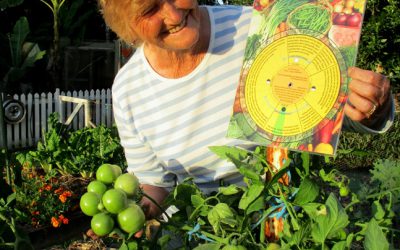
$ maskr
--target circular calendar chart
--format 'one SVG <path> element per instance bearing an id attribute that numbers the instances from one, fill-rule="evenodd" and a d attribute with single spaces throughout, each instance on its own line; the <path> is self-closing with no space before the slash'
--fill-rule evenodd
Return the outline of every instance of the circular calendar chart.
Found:
<path id="1" fill-rule="evenodd" d="M 292 34 L 273 39 L 256 55 L 253 62 L 249 65 L 247 74 L 241 81 L 245 81 L 243 90 L 245 102 L 240 103 L 249 114 L 248 123 L 257 125 L 257 131 L 267 139 L 280 142 L 291 141 L 299 141 L 316 133 L 316 126 L 326 119 L 331 119 L 337 112 L 340 105 L 338 97 L 341 93 L 346 75 L 344 62 L 339 51 L 328 42 L 309 34 Z"/>

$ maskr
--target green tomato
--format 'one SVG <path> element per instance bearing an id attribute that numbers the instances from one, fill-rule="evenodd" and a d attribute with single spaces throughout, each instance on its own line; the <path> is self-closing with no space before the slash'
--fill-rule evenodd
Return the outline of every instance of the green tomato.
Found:
<path id="1" fill-rule="evenodd" d="M 119 177 L 122 173 L 122 170 L 120 166 L 113 164 L 111 164 L 111 167 L 113 168 L 114 174 L 117 176 L 115 177 Z"/>
<path id="2" fill-rule="evenodd" d="M 128 196 L 128 197 L 132 197 L 137 194 L 137 193 L 139 186 L 139 182 L 138 178 L 134 175 L 130 173 L 126 173 L 121 175 L 115 180 L 114 187 L 114 188 L 123 190 Z"/>
<path id="3" fill-rule="evenodd" d="M 340 186 L 339 192 L 340 196 L 345 197 L 349 195 L 349 191 L 350 191 L 348 187 L 346 186 L 342 186 L 341 188 Z"/>
<path id="4" fill-rule="evenodd" d="M 101 200 L 100 196 L 96 193 L 92 192 L 87 192 L 81 196 L 80 203 L 80 207 L 82 211 L 85 215 L 92 216 L 100 212 L 98 208 L 99 203 L 100 205 Z"/>
<path id="5" fill-rule="evenodd" d="M 130 206 L 121 212 L 117 215 L 117 220 L 120 228 L 127 233 L 135 233 L 140 230 L 144 226 L 145 220 L 145 216 L 143 211 L 140 206 L 139 206 L 135 204 L 131 204 Z"/>
<path id="6" fill-rule="evenodd" d="M 117 214 L 126 208 L 128 203 L 127 194 L 126 196 L 125 192 L 119 189 L 109 189 L 103 194 L 102 201 L 103 205 L 107 211 L 113 214 Z"/>
<path id="7" fill-rule="evenodd" d="M 96 193 L 101 196 L 102 196 L 107 189 L 107 186 L 102 182 L 97 180 L 93 180 L 88 184 L 87 189 L 88 192 L 92 192 Z"/>
<path id="8" fill-rule="evenodd" d="M 268 243 L 266 250 L 277 250 L 281 249 L 281 246 L 279 244 L 275 243 Z"/>
<path id="9" fill-rule="evenodd" d="M 97 169 L 96 174 L 96 178 L 97 180 L 102 182 L 105 184 L 112 184 L 121 173 L 122 172 L 120 168 L 118 166 L 111 164 L 106 164 L 108 163 L 104 164 L 103 164 Z M 118 170 L 119 168 L 119 172 Z"/>
<path id="10" fill-rule="evenodd" d="M 114 221 L 112 217 L 106 213 L 99 213 L 92 217 L 91 224 L 91 228 L 96 235 L 100 236 L 104 236 L 108 234 L 113 230 L 114 226 Z"/>

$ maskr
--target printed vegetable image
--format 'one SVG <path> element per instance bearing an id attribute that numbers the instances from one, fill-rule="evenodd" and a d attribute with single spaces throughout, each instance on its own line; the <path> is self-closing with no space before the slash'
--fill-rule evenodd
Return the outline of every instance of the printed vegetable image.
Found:
<path id="1" fill-rule="evenodd" d="M 312 30 L 317 32 L 321 34 L 326 34 L 331 26 L 331 13 L 330 9 L 326 6 L 321 4 L 305 4 L 292 11 L 289 16 L 287 20 L 289 27 L 295 29 L 299 29 Z"/>
<path id="2" fill-rule="evenodd" d="M 308 0 L 298 0 L 294 1 L 290 0 L 277 0 L 279 1 L 275 1 L 271 8 L 269 13 L 262 24 L 259 26 L 261 26 L 260 31 L 261 29 L 260 34 L 262 34 L 265 39 L 267 39 L 273 35 L 274 35 L 276 29 L 279 25 L 281 22 L 285 21 L 290 13 L 298 7 L 306 3 L 308 3 Z"/>

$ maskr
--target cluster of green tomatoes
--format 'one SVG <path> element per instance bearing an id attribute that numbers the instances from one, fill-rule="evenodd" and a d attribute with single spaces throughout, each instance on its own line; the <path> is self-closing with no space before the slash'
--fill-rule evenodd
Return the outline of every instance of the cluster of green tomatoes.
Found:
<path id="1" fill-rule="evenodd" d="M 96 235 L 100 236 L 104 236 L 109 234 L 117 227 L 124 232 L 132 235 L 142 229 L 145 223 L 145 216 L 141 207 L 135 201 L 139 191 L 139 180 L 133 173 L 122 173 L 120 166 L 109 164 L 102 164 L 96 172 L 96 180 L 91 181 L 87 187 L 87 192 L 82 195 L 80 201 L 80 207 L 83 213 L 92 217 L 91 222 L 91 228 Z"/>

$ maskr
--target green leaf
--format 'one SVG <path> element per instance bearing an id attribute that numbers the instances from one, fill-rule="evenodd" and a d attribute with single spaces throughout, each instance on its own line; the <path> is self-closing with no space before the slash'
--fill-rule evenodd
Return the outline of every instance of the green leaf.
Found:
<path id="1" fill-rule="evenodd" d="M 382 206 L 378 200 L 375 200 L 372 205 L 372 214 L 373 214 L 375 219 L 378 220 L 380 220 L 384 218 L 385 212 Z"/>
<path id="2" fill-rule="evenodd" d="M 232 184 L 227 187 L 219 187 L 219 192 L 224 195 L 228 195 L 226 196 L 237 194 L 240 190 L 236 185 Z"/>
<path id="3" fill-rule="evenodd" d="M 222 159 L 229 160 L 233 159 L 231 158 L 241 161 L 247 157 L 249 153 L 247 150 L 232 146 L 210 146 L 209 149 L 219 157 Z"/>
<path id="4" fill-rule="evenodd" d="M 301 153 L 302 165 L 305 171 L 306 175 L 310 174 L 309 173 L 310 161 L 310 154 L 306 152 L 303 152 Z"/>
<path id="5" fill-rule="evenodd" d="M 168 243 L 171 239 L 171 235 L 167 234 L 164 235 L 159 238 L 158 238 L 157 242 L 160 246 L 163 249 L 167 248 L 167 245 Z"/>
<path id="6" fill-rule="evenodd" d="M 384 233 L 374 218 L 372 218 L 370 222 L 367 225 L 367 226 L 364 243 L 364 248 L 367 250 L 388 250 L 389 248 L 389 244 Z"/>
<path id="7" fill-rule="evenodd" d="M 19 5 L 22 4 L 24 0 L 0 0 L 0 9 L 4 9 L 10 7 L 14 7 Z"/>
<path id="8" fill-rule="evenodd" d="M 333 193 L 331 193 L 328 198 L 325 204 L 326 210 L 318 213 L 316 217 L 314 217 L 315 223 L 312 228 L 312 236 L 315 241 L 323 244 L 329 236 L 334 234 L 340 230 L 345 228 L 349 224 L 348 216 L 343 208 Z"/>
<path id="9" fill-rule="evenodd" d="M 265 206 L 264 198 L 263 196 L 259 196 L 258 198 L 247 207 L 246 214 L 247 215 L 251 214 L 253 212 L 258 211 L 264 208 Z"/>
<path id="10" fill-rule="evenodd" d="M 16 23 L 13 28 L 13 32 L 10 36 L 10 40 L 12 53 L 12 60 L 13 66 L 18 67 L 19 67 L 22 62 L 21 60 L 22 56 L 22 47 L 25 40 L 30 31 L 28 21 L 26 17 L 21 17 Z"/>
<path id="11" fill-rule="evenodd" d="M 225 203 L 219 203 L 211 209 L 208 215 L 208 220 L 211 225 L 212 226 L 215 233 L 218 233 L 220 228 L 222 222 L 223 223 L 227 224 L 231 227 L 235 225 L 235 222 L 234 215 L 230 207 Z"/>
<path id="12" fill-rule="evenodd" d="M 291 237 L 289 238 L 290 240 L 291 245 L 297 245 L 297 246 L 301 245 L 301 243 L 305 242 L 310 233 L 310 228 L 309 224 L 304 224 L 306 225 L 301 225 L 299 228 L 299 230 L 295 231 Z"/>
<path id="13" fill-rule="evenodd" d="M 42 59 L 43 57 L 46 53 L 46 51 L 41 51 L 38 45 L 39 44 L 33 43 L 25 42 L 23 46 L 23 53 L 25 56 L 25 58 L 22 64 L 21 68 L 25 68 L 34 66 L 34 63 L 38 60 Z"/>
<path id="14" fill-rule="evenodd" d="M 199 195 L 192 195 L 191 197 L 191 201 L 194 207 L 196 208 L 202 206 L 204 203 L 204 199 Z"/>
<path id="15" fill-rule="evenodd" d="M 317 184 L 309 178 L 304 178 L 300 185 L 298 192 L 295 197 L 294 203 L 300 206 L 313 201 L 318 197 L 319 193 L 319 188 Z"/>
<path id="16" fill-rule="evenodd" d="M 246 210 L 250 204 L 258 198 L 261 194 L 264 189 L 264 185 L 262 184 L 254 183 L 256 184 L 251 185 L 244 193 L 239 203 L 239 208 L 243 210 Z"/>
<path id="17" fill-rule="evenodd" d="M 347 249 L 347 245 L 346 241 L 342 241 L 335 243 L 332 248 L 332 250 L 345 250 Z"/>

